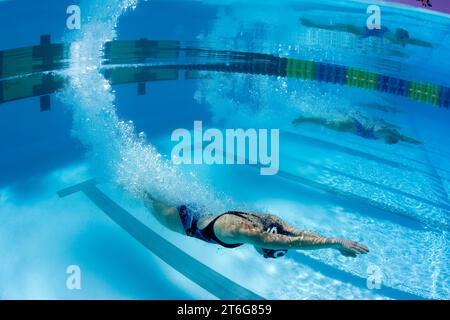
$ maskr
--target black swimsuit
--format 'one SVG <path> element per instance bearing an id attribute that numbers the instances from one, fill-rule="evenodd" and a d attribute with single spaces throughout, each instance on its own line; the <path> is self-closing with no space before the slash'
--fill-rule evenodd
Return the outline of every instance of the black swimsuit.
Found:
<path id="1" fill-rule="evenodd" d="M 203 229 L 199 229 L 197 225 L 198 219 L 194 213 L 186 205 L 182 205 L 177 207 L 180 217 L 182 223 L 185 231 L 188 236 L 194 237 L 209 243 L 213 243 L 218 244 L 226 248 L 235 248 L 243 245 L 243 243 L 229 244 L 218 239 L 214 231 L 214 225 L 217 220 L 224 215 L 228 214 L 237 216 L 252 222 L 254 222 L 246 216 L 251 215 L 261 220 L 264 229 L 267 232 L 289 235 L 289 233 L 285 231 L 281 225 L 275 222 L 269 222 L 254 214 L 235 211 L 230 211 L 222 214 L 216 217 Z M 284 255 L 288 250 L 279 250 L 263 249 L 265 258 L 277 258 Z"/>

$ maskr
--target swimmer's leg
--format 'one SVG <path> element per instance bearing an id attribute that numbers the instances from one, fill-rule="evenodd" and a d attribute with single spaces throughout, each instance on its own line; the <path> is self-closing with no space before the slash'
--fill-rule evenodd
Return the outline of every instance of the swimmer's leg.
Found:
<path id="1" fill-rule="evenodd" d="M 328 29 L 331 27 L 328 25 L 323 25 L 315 22 L 309 19 L 304 17 L 300 17 L 300 19 L 299 19 L 302 25 L 309 27 L 316 28 L 324 29 Z"/>
<path id="2" fill-rule="evenodd" d="M 148 191 L 144 191 L 144 202 L 147 207 L 150 206 L 154 208 L 155 210 L 163 212 L 168 211 L 169 211 L 175 208 L 176 209 L 175 207 L 168 204 L 164 202 L 153 197 Z"/>
<path id="3" fill-rule="evenodd" d="M 144 190 L 144 203 L 147 208 L 161 224 L 173 231 L 185 234 L 181 224 L 178 211 L 176 207 L 169 204 L 165 202 L 155 198 L 148 192 Z"/>
<path id="4" fill-rule="evenodd" d="M 296 126 L 303 123 L 310 123 L 319 125 L 323 126 L 332 130 L 343 132 L 352 132 L 356 131 L 356 128 L 354 123 L 355 122 L 350 119 L 344 120 L 329 120 L 324 118 L 314 117 L 300 117 L 296 119 L 291 122 Z"/>
<path id="5" fill-rule="evenodd" d="M 363 36 L 365 33 L 363 28 L 348 24 L 337 24 L 333 26 L 333 30 L 336 31 L 340 31 L 350 33 L 359 36 Z"/>
<path id="6" fill-rule="evenodd" d="M 348 24 L 325 24 L 317 23 L 309 19 L 302 17 L 301 16 L 300 21 L 304 26 L 315 28 L 332 31 L 339 31 L 351 33 L 359 36 L 364 35 L 364 30 L 361 28 Z"/>
<path id="7" fill-rule="evenodd" d="M 293 122 L 291 123 L 297 126 L 304 123 L 308 123 L 315 124 L 319 125 L 326 126 L 326 125 L 328 121 L 327 119 L 318 117 L 307 117 L 301 116 L 292 121 Z"/>

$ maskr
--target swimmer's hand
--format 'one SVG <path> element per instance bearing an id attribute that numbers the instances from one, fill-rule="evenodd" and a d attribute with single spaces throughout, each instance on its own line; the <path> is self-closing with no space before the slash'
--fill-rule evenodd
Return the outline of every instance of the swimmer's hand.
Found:
<path id="1" fill-rule="evenodd" d="M 406 136 L 402 135 L 401 137 L 401 141 L 402 140 L 408 143 L 414 144 L 418 145 L 423 143 L 422 142 L 413 138 Z"/>
<path id="2" fill-rule="evenodd" d="M 348 257 L 355 257 L 360 254 L 367 254 L 369 251 L 368 247 L 364 245 L 354 241 L 349 240 L 337 239 L 336 240 L 337 244 L 335 249 L 339 250 L 342 255 Z"/>

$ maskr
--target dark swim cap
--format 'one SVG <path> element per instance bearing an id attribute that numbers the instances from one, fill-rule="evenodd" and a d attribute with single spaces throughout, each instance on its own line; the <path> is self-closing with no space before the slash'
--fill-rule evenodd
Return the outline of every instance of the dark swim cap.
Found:
<path id="1" fill-rule="evenodd" d="M 274 258 L 274 259 L 282 257 L 286 254 L 288 250 L 284 249 L 276 250 L 270 249 L 266 249 L 262 248 L 262 250 L 264 253 L 264 258 Z"/>
<path id="2" fill-rule="evenodd" d="M 288 250 L 284 249 L 272 250 L 274 249 L 266 249 L 262 248 L 262 250 L 264 254 L 264 258 L 274 258 L 274 259 L 282 257 L 286 254 Z M 278 227 L 282 227 L 277 224 L 272 224 L 267 228 L 266 232 L 271 233 L 277 234 L 278 232 Z"/>

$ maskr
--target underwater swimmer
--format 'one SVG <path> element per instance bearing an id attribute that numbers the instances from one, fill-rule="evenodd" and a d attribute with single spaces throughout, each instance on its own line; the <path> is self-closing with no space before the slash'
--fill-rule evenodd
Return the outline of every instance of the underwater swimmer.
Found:
<path id="1" fill-rule="evenodd" d="M 153 198 L 148 192 L 144 192 L 144 201 L 147 207 L 155 216 L 158 221 L 169 229 L 178 233 L 199 239 L 209 243 L 218 244 L 226 248 L 235 248 L 245 244 L 252 244 L 258 252 L 266 258 L 278 258 L 284 256 L 288 249 L 297 250 L 336 249 L 343 255 L 347 257 L 355 257 L 360 254 L 366 254 L 370 251 L 366 246 L 353 241 L 336 238 L 327 238 L 309 231 L 299 230 L 283 221 L 277 216 L 268 214 L 232 211 L 227 212 L 217 215 L 210 215 L 200 216 L 196 214 L 193 207 L 182 205 L 177 207 Z"/>
<path id="2" fill-rule="evenodd" d="M 385 39 L 395 44 L 399 44 L 404 47 L 408 44 L 412 45 L 432 48 L 433 46 L 431 43 L 420 39 L 411 38 L 408 31 L 404 29 L 400 28 L 396 28 L 395 32 L 393 32 L 388 28 L 383 26 L 379 29 L 369 29 L 366 27 L 360 27 L 349 24 L 325 24 L 317 23 L 309 19 L 303 17 L 299 19 L 303 26 L 333 31 L 339 31 L 344 32 L 351 33 L 358 36 L 362 39 L 370 37 L 376 37 L 380 38 Z"/>
<path id="3" fill-rule="evenodd" d="M 307 123 L 320 125 L 335 131 L 352 133 L 365 139 L 374 140 L 383 139 L 386 144 L 396 144 L 401 141 L 413 144 L 421 144 L 421 142 L 410 137 L 400 134 L 395 128 L 395 126 L 384 123 L 370 123 L 369 120 L 358 113 L 343 120 L 331 120 L 326 118 L 314 117 L 305 117 L 301 116 L 291 122 L 296 126 Z"/>

